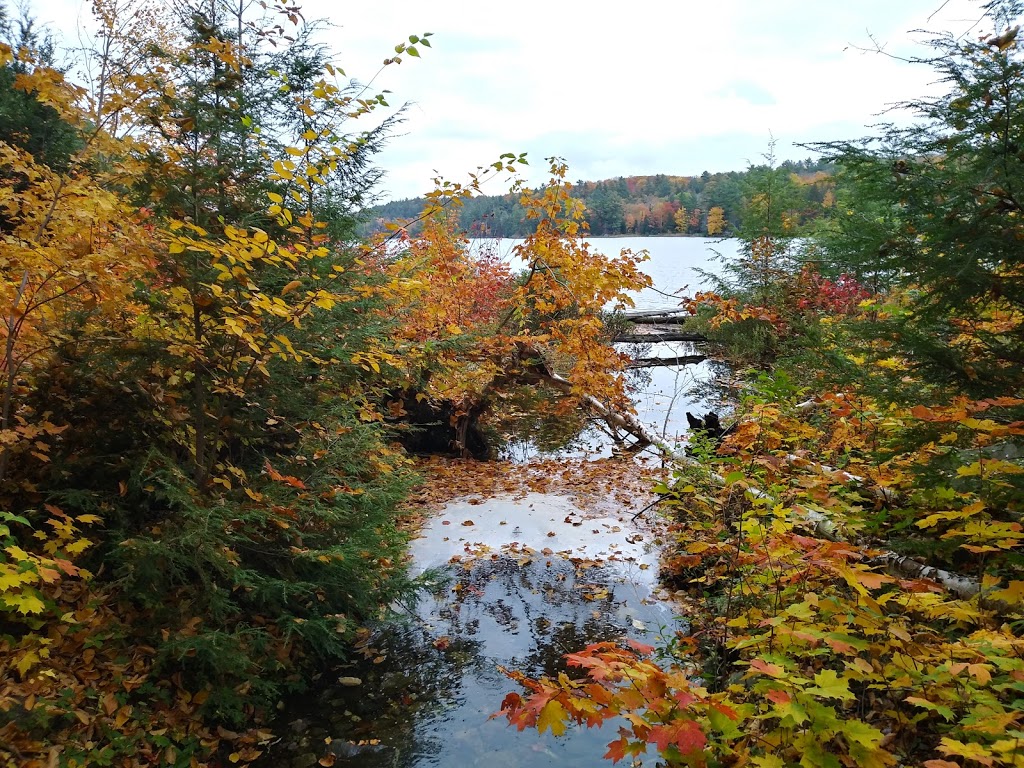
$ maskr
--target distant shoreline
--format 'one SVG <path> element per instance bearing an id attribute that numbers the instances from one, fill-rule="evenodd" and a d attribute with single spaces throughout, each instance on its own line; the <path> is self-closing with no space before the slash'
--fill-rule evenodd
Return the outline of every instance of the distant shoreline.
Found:
<path id="1" fill-rule="evenodd" d="M 593 235 L 589 234 L 578 236 L 578 239 L 617 239 L 640 238 L 654 238 L 661 239 L 686 238 L 708 240 L 724 240 L 735 239 L 736 235 L 718 235 L 712 236 L 697 234 L 664 233 L 660 234 L 611 234 Z M 467 238 L 471 240 L 524 240 L 527 236 L 488 236 L 474 235 Z"/>

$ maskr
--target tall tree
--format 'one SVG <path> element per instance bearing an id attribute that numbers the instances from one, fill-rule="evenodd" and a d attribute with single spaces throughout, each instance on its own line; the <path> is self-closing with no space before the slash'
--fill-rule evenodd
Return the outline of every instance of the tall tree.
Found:
<path id="1" fill-rule="evenodd" d="M 916 61 L 937 70 L 948 89 L 943 96 L 907 102 L 918 118 L 910 128 L 888 125 L 877 138 L 817 145 L 844 168 L 859 195 L 858 208 L 873 218 L 875 235 L 863 240 L 864 252 L 852 255 L 855 270 L 868 269 L 881 280 L 896 280 L 911 290 L 904 294 L 905 308 L 886 324 L 884 336 L 912 352 L 913 364 L 929 369 L 932 376 L 981 395 L 1018 389 L 1024 381 L 1024 261 L 1020 244 L 1024 236 L 1024 69 L 1017 35 L 1024 4 L 1018 0 L 993 0 L 983 5 L 994 31 L 973 41 L 944 33 L 928 41 L 935 54 Z"/>
<path id="2" fill-rule="evenodd" d="M 32 155 L 36 161 L 59 170 L 66 170 L 73 154 L 80 142 L 80 136 L 73 126 L 62 120 L 57 110 L 39 99 L 31 92 L 17 86 L 18 79 L 32 72 L 37 66 L 54 67 L 55 48 L 52 38 L 44 31 L 39 29 L 35 20 L 24 11 L 20 17 L 14 18 L 5 5 L 0 5 L 0 42 L 12 50 L 14 57 L 0 69 L 0 141 L 20 147 Z"/>

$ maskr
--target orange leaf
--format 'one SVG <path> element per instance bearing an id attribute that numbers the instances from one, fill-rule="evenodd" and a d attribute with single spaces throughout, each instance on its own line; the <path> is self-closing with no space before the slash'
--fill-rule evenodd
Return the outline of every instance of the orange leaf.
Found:
<path id="1" fill-rule="evenodd" d="M 916 405 L 911 410 L 911 415 L 920 420 L 931 421 L 937 420 L 940 418 L 930 409 L 922 405 Z"/>
<path id="2" fill-rule="evenodd" d="M 279 482 L 283 482 L 288 485 L 300 489 L 306 489 L 305 484 L 299 479 L 293 476 L 283 475 L 273 469 L 268 460 L 265 460 L 265 469 L 269 477 L 273 480 Z"/>
<path id="3" fill-rule="evenodd" d="M 627 644 L 638 652 L 645 655 L 653 653 L 655 647 L 638 641 L 634 639 L 628 639 Z"/>
<path id="4" fill-rule="evenodd" d="M 607 753 L 602 757 L 612 760 L 614 764 L 626 756 L 626 748 L 628 744 L 626 737 L 624 736 L 617 740 L 609 743 Z"/>
<path id="5" fill-rule="evenodd" d="M 761 659 L 756 659 L 750 663 L 750 668 L 763 674 L 773 677 L 782 677 L 785 673 L 784 668 L 775 664 L 767 662 Z"/>

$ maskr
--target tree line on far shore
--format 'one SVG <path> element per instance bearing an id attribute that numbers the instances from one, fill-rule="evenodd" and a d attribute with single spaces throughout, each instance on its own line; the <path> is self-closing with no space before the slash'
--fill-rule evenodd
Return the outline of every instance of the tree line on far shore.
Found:
<path id="1" fill-rule="evenodd" d="M 707 171 L 695 176 L 658 175 L 621 177 L 598 181 L 576 181 L 572 194 L 586 206 L 585 218 L 592 236 L 689 234 L 705 236 L 732 235 L 742 230 L 760 191 L 771 185 L 786 208 L 787 216 L 795 230 L 826 215 L 835 202 L 835 182 L 832 164 L 810 158 L 798 161 L 787 160 L 777 164 L 768 156 L 764 162 L 741 171 L 711 173 Z M 479 196 L 466 201 L 461 214 L 463 226 L 471 236 L 523 238 L 532 232 L 533 223 L 526 218 L 517 195 Z M 381 231 L 389 224 L 405 225 L 416 219 L 425 204 L 422 197 L 388 202 L 368 210 L 369 220 L 363 224 L 365 234 Z"/>

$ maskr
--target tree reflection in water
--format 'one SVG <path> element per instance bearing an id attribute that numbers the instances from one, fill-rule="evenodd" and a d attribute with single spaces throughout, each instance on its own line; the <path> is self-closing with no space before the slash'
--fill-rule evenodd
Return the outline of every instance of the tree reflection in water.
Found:
<path id="1" fill-rule="evenodd" d="M 557 739 L 548 734 L 518 733 L 502 719 L 489 720 L 506 693 L 516 688 L 498 669 L 499 665 L 522 670 L 531 676 L 566 671 L 563 655 L 595 642 L 631 636 L 649 638 L 672 617 L 657 604 L 647 602 L 653 579 L 630 562 L 580 568 L 562 557 L 534 554 L 524 564 L 525 556 L 493 555 L 465 564 L 452 564 L 443 569 L 444 584 L 425 594 L 401 621 L 383 625 L 371 639 L 371 658 L 342 672 L 362 679 L 362 685 L 352 688 L 336 687 L 325 690 L 303 716 L 315 725 L 311 730 L 344 740 L 379 739 L 387 748 L 336 761 L 335 765 L 383 766 L 407 768 L 430 766 L 487 766 L 491 768 L 598 766 L 614 731 L 572 729 Z M 645 626 L 654 631 L 645 633 L 636 627 Z"/>

